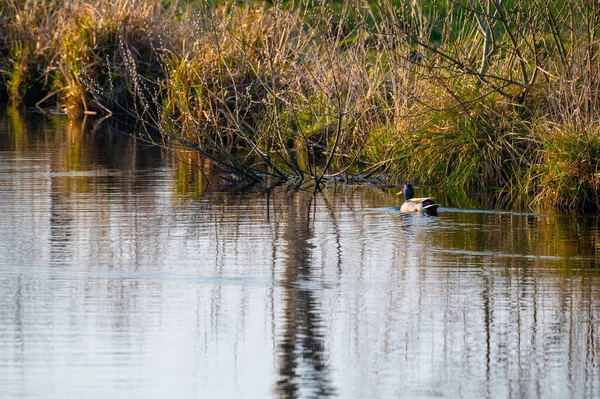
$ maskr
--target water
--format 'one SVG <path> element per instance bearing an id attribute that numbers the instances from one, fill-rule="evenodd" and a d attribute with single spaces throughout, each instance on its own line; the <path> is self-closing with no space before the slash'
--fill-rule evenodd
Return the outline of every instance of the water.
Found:
<path id="1" fill-rule="evenodd" d="M 327 397 L 359 398 L 398 397 L 526 397 L 531 398 L 600 397 L 600 324 L 599 219 L 595 216 L 543 215 L 443 207 L 438 218 L 400 214 L 395 190 L 359 187 L 330 188 L 317 195 L 283 186 L 245 190 L 218 184 L 205 164 L 208 187 L 202 172 L 116 130 L 51 118 L 0 110 L 0 398 Z"/>

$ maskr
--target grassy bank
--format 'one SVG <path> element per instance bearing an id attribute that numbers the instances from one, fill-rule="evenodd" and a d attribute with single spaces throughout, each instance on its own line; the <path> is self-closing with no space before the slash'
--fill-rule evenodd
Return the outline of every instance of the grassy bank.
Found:
<path id="1" fill-rule="evenodd" d="M 313 181 L 320 185 L 337 176 L 414 182 L 470 190 L 496 190 L 499 202 L 512 206 L 573 209 L 598 208 L 600 141 L 598 133 L 600 20 L 599 6 L 582 0 L 438 1 L 427 5 L 355 0 L 324 7 L 316 2 L 174 2 L 129 0 L 89 2 L 82 0 L 10 0 L 0 7 L 0 69 L 3 91 L 12 102 L 58 108 L 75 117 L 88 113 L 132 114 L 147 128 L 146 138 L 159 145 L 176 145 L 197 151 L 227 174 L 244 181 L 260 180 L 265 172 L 294 182 Z"/>

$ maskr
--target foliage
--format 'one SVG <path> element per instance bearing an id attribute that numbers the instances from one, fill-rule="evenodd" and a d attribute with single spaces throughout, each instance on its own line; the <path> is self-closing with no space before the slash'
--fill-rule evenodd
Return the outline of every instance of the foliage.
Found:
<path id="1" fill-rule="evenodd" d="M 600 107 L 598 55 L 600 15 L 597 2 L 552 0 L 398 2 L 355 0 L 348 2 L 263 2 L 247 1 L 175 2 L 128 0 L 91 2 L 83 0 L 10 0 L 0 10 L 8 50 L 0 61 L 0 72 L 13 102 L 19 102 L 38 86 L 37 105 L 56 104 L 74 116 L 95 112 L 127 112 L 137 117 L 148 130 L 146 138 L 156 144 L 191 148 L 240 181 L 258 181 L 265 173 L 296 182 L 312 181 L 318 186 L 341 175 L 380 176 L 391 182 L 411 181 L 472 190 L 495 190 L 501 202 L 518 206 L 573 208 L 598 207 L 598 114 Z"/>

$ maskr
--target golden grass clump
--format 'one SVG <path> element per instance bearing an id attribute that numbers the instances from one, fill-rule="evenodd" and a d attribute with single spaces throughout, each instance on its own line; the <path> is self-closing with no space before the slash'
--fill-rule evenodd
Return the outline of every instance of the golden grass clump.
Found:
<path id="1" fill-rule="evenodd" d="M 157 2 L 149 2 L 137 0 L 97 1 L 92 4 L 81 0 L 61 1 L 24 0 L 9 0 L 7 11 L 10 24 L 7 30 L 11 47 L 9 66 L 4 72 L 9 94 L 12 102 L 21 102 L 29 89 L 44 94 L 35 99 L 43 106 L 52 103 L 63 105 L 70 115 L 80 115 L 86 111 L 108 111 L 108 107 L 126 106 L 124 100 L 128 93 L 127 83 L 121 80 L 124 76 L 122 50 L 123 46 L 135 47 L 135 53 L 142 73 L 161 71 L 152 54 L 152 41 L 158 37 L 162 31 L 161 21 L 175 12 L 173 7 L 163 7 Z"/>
<path id="2" fill-rule="evenodd" d="M 531 192 L 535 193 L 531 204 L 537 208 L 546 209 L 558 208 L 567 209 L 595 209 L 599 205 L 600 173 L 600 135 L 597 126 L 585 128 L 574 126 L 548 124 L 545 129 L 541 129 L 538 133 L 538 139 L 541 143 L 539 157 L 532 167 L 528 184 Z"/>
<path id="3" fill-rule="evenodd" d="M 332 15 L 325 12 L 308 15 L 309 9 L 286 9 L 280 6 L 270 7 L 263 4 L 232 8 L 228 5 L 214 8 L 207 7 L 190 16 L 193 34 L 175 50 L 165 57 L 164 97 L 161 104 L 163 116 L 179 122 L 180 133 L 185 144 L 192 142 L 227 148 L 240 145 L 263 160 L 271 172 L 281 175 L 293 173 L 302 180 L 307 173 L 315 180 L 325 179 L 333 168 L 335 174 L 347 169 L 358 159 L 358 147 L 367 135 L 357 128 L 365 125 L 377 93 L 374 79 L 378 79 L 377 72 L 368 70 L 366 44 L 352 29 L 333 28 Z"/>

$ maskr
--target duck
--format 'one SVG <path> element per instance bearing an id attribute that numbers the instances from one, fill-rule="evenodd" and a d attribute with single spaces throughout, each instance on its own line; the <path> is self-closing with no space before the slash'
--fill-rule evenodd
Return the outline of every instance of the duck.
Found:
<path id="1" fill-rule="evenodd" d="M 412 185 L 408 183 L 405 183 L 402 190 L 402 194 L 405 196 L 405 201 L 400 208 L 401 212 L 410 213 L 421 213 L 426 215 L 435 216 L 437 215 L 437 209 L 441 206 L 438 204 L 436 204 L 433 198 L 425 197 L 427 198 L 414 198 L 414 189 Z"/>

